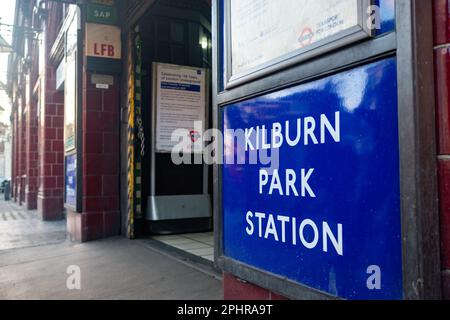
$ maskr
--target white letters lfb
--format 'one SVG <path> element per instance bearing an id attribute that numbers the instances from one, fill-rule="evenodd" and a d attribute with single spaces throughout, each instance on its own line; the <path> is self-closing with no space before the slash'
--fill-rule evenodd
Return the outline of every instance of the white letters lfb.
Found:
<path id="1" fill-rule="evenodd" d="M 367 274 L 371 275 L 370 276 L 367 280 L 367 288 L 370 290 L 381 290 L 381 268 L 376 265 L 372 265 L 367 268 Z"/>
<path id="2" fill-rule="evenodd" d="M 80 267 L 75 265 L 70 265 L 67 269 L 66 273 L 70 275 L 69 276 L 66 281 L 66 286 L 68 290 L 81 290 L 81 271 Z"/>

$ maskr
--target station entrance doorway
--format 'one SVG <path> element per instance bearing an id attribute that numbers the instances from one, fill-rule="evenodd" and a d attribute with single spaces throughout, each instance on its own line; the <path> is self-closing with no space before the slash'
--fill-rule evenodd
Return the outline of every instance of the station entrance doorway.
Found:
<path id="1" fill-rule="evenodd" d="M 214 261 L 212 207 L 211 197 L 212 191 L 211 169 L 202 161 L 198 162 L 198 157 L 202 150 L 197 148 L 201 134 L 210 127 L 211 119 L 211 72 L 211 7 L 207 0 L 160 0 L 155 2 L 137 22 L 131 31 L 132 36 L 128 39 L 128 59 L 134 67 L 129 76 L 129 85 L 133 101 L 131 122 L 133 129 L 132 145 L 127 148 L 133 147 L 132 160 L 129 151 L 128 161 L 133 163 L 129 177 L 128 193 L 132 195 L 133 227 L 137 234 L 150 237 L 164 244 L 210 261 Z M 190 163 L 175 163 L 172 156 L 173 147 L 186 139 L 191 140 Z M 173 136 L 175 130 L 180 130 L 181 134 Z"/>

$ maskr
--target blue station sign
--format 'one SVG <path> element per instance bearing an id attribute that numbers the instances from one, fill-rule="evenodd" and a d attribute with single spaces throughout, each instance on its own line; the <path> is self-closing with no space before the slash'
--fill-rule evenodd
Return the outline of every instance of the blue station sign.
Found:
<path id="1" fill-rule="evenodd" d="M 402 299 L 402 251 L 400 193 L 396 58 L 389 58 L 315 81 L 223 107 L 222 113 L 224 138 L 224 163 L 222 167 L 223 234 L 223 255 L 238 262 L 334 296 L 346 299 Z"/>

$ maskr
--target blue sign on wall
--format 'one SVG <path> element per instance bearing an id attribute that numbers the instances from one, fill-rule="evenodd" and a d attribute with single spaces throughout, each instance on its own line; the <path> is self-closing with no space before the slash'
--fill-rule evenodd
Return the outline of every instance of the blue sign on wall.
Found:
<path id="1" fill-rule="evenodd" d="M 224 255 L 238 261 L 333 295 L 348 299 L 402 299 L 402 263 L 397 99 L 396 59 L 390 58 L 309 83 L 227 106 L 223 110 L 223 127 L 225 134 L 223 177 L 223 233 Z"/>
<path id="2" fill-rule="evenodd" d="M 77 168 L 77 154 L 72 155 L 66 156 L 65 165 L 65 172 L 66 170 L 65 178 L 65 189 L 66 199 L 65 201 L 68 206 L 76 207 L 76 190 L 77 178 L 76 174 Z"/>

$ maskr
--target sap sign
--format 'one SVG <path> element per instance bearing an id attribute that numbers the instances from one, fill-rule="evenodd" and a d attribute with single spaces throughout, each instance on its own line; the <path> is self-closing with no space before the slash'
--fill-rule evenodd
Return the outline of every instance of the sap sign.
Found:
<path id="1" fill-rule="evenodd" d="M 319 80 L 223 107 L 222 115 L 225 138 L 222 172 L 223 228 L 223 255 L 236 261 L 337 297 L 348 299 L 402 299 L 402 257 L 397 99 L 396 59 L 390 58 Z"/>

